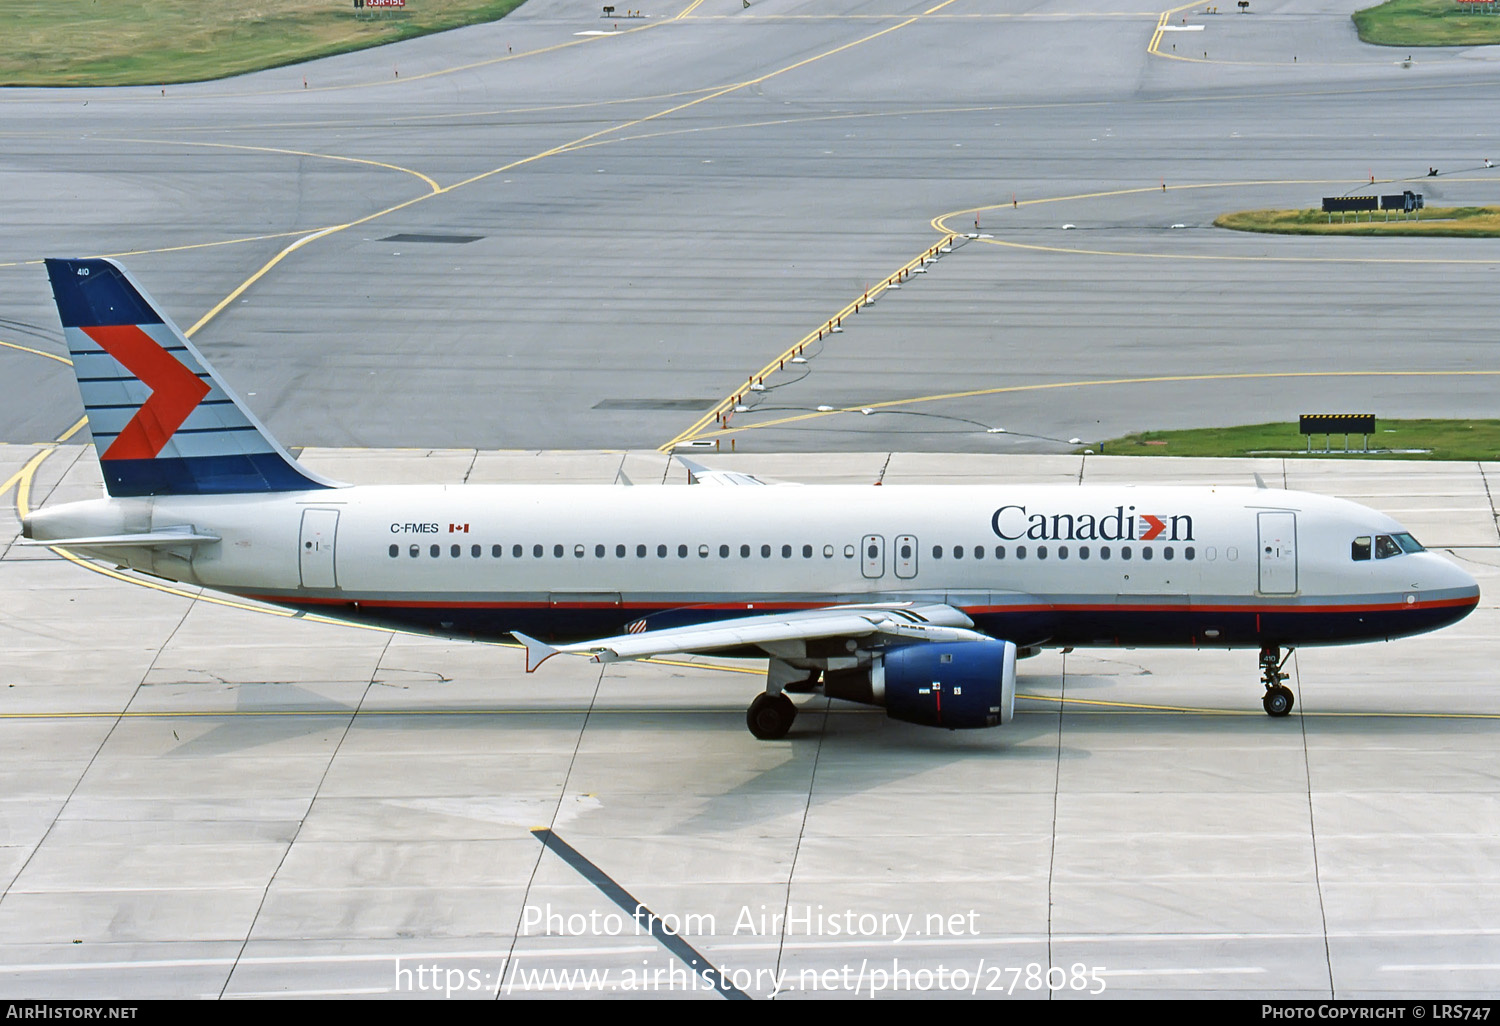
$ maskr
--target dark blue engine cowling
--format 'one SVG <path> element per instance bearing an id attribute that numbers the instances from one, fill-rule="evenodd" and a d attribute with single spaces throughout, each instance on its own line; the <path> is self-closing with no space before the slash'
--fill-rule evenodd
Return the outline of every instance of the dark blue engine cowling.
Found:
<path id="1" fill-rule="evenodd" d="M 884 705 L 890 718 L 912 723 L 953 729 L 986 727 L 1009 723 L 1014 714 L 1016 646 L 1010 641 L 986 640 L 940 644 L 915 644 L 886 650 L 872 672 L 873 695 L 878 699 L 883 691 Z"/>

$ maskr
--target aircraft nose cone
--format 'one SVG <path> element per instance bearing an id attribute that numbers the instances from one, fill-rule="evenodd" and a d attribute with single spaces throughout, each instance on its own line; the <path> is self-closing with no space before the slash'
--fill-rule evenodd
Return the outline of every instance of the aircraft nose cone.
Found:
<path id="1" fill-rule="evenodd" d="M 1467 616 L 1478 604 L 1481 594 L 1478 582 L 1468 571 L 1446 559 L 1434 556 L 1442 563 L 1434 577 L 1433 586 L 1424 590 L 1424 598 L 1428 596 L 1447 610 L 1448 615 L 1443 620 L 1444 624 L 1456 622 Z"/>

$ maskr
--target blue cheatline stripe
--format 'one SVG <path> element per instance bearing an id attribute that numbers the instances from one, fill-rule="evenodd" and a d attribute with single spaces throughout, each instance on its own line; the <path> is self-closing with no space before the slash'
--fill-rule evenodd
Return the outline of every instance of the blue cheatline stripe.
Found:
<path id="1" fill-rule="evenodd" d="M 549 829 L 537 827 L 530 832 L 549 849 L 558 855 L 613 902 L 639 922 L 642 916 L 647 917 L 651 935 L 688 966 L 689 970 L 713 982 L 715 989 L 730 1000 L 751 1000 L 750 996 L 726 980 L 721 972 L 682 938 L 665 930 L 657 917 L 594 864 Z"/>

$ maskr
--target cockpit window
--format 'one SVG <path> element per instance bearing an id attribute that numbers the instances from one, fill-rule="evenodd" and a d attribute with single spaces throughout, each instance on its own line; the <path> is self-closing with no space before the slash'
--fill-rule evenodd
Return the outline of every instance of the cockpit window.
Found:
<path id="1" fill-rule="evenodd" d="M 1378 535 L 1375 540 L 1376 559 L 1383 559 L 1388 558 L 1402 554 L 1402 549 L 1391 535 Z"/>
<path id="2" fill-rule="evenodd" d="M 1413 553 L 1425 551 L 1425 548 L 1409 533 L 1399 533 L 1392 536 L 1403 552 L 1408 553 Z"/>
<path id="3" fill-rule="evenodd" d="M 1371 536 L 1361 536 L 1354 539 L 1351 545 L 1351 559 L 1355 561 L 1368 561 L 1371 557 Z"/>

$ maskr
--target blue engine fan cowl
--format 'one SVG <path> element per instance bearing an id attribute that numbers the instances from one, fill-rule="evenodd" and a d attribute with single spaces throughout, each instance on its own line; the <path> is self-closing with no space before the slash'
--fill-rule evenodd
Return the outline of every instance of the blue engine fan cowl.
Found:
<path id="1" fill-rule="evenodd" d="M 977 728 L 1008 724 L 1014 716 L 1017 648 L 1014 642 L 987 640 L 941 644 L 919 644 L 887 649 L 871 671 L 873 697 L 882 697 L 889 717 L 906 722 L 952 729 Z"/>

